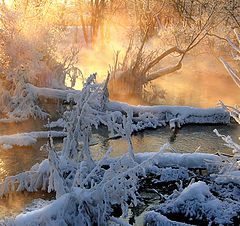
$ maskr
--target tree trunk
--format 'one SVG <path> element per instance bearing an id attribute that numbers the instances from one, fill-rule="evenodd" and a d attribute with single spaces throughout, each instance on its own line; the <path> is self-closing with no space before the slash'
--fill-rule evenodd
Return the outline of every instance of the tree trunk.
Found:
<path id="1" fill-rule="evenodd" d="M 80 16 L 82 27 L 82 29 L 84 37 L 85 42 L 88 47 L 89 42 L 88 31 L 86 28 L 85 22 L 83 16 L 83 15 Z"/>

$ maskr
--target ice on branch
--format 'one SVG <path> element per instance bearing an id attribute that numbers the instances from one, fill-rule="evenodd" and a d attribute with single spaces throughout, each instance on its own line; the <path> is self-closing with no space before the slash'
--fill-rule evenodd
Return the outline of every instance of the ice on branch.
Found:
<path id="1" fill-rule="evenodd" d="M 146 128 L 169 124 L 176 126 L 191 122 L 229 122 L 229 113 L 224 108 L 206 109 L 199 109 L 184 107 L 168 107 L 164 106 L 152 107 L 135 107 L 120 103 L 108 102 L 107 81 L 101 84 L 96 83 L 96 74 L 92 74 L 86 81 L 81 92 L 73 92 L 66 95 L 70 107 L 64 114 L 63 118 L 56 123 L 64 126 L 65 137 L 61 151 L 56 151 L 53 143 L 54 131 L 49 134 L 49 141 L 47 146 L 48 158 L 33 166 L 29 171 L 7 177 L 0 186 L 0 195 L 5 196 L 12 192 L 25 190 L 31 192 L 42 190 L 49 192 L 55 192 L 57 198 L 40 209 L 18 215 L 16 218 L 3 221 L 7 225 L 80 225 L 107 225 L 114 222 L 122 222 L 115 217 L 117 211 L 122 217 L 127 217 L 129 206 L 136 206 L 141 204 L 139 190 L 141 181 L 149 175 L 159 176 L 159 183 L 168 183 L 190 179 L 190 169 L 204 169 L 211 173 L 216 173 L 223 168 L 223 157 L 211 154 L 197 153 L 182 154 L 164 152 L 169 145 L 164 145 L 158 153 L 143 153 L 135 154 L 131 139 L 132 132 Z M 227 222 L 231 222 L 235 212 L 231 214 L 226 208 L 233 208 L 235 204 L 221 201 L 212 195 L 207 185 L 199 182 L 177 192 L 166 198 L 166 202 L 160 205 L 162 213 L 150 216 L 150 220 L 155 222 L 161 219 L 167 223 L 176 224 L 160 214 L 170 213 L 166 209 L 172 212 L 189 213 L 194 214 L 200 211 L 196 218 L 202 217 L 215 222 L 224 222 L 222 217 L 219 221 L 215 220 L 220 212 L 214 212 L 217 208 L 208 206 L 213 203 L 217 203 L 219 210 L 227 211 L 225 217 Z M 106 152 L 102 159 L 96 160 L 90 148 L 92 139 L 93 127 L 97 128 L 101 125 L 107 126 L 111 136 L 120 136 L 125 139 L 128 145 L 128 150 L 125 155 L 115 158 L 110 158 L 111 148 Z M 35 137 L 47 135 L 35 133 Z M 183 199 L 183 209 L 179 203 Z M 33 88 L 38 92 L 43 90 Z M 172 203 L 177 204 L 172 207 Z"/>
<path id="2" fill-rule="evenodd" d="M 233 80 L 240 89 L 240 79 L 239 70 L 235 69 L 227 62 L 222 58 L 219 60 L 221 60 L 224 66 L 232 78 Z M 233 41 L 229 39 L 228 40 L 229 45 L 231 46 L 235 55 L 233 55 L 233 59 L 237 61 L 239 61 L 240 59 L 240 35 L 236 32 L 238 31 L 234 30 L 237 41 L 237 44 L 233 43 Z"/>
<path id="3" fill-rule="evenodd" d="M 240 207 L 238 203 L 237 203 L 232 200 L 225 200 L 223 201 L 215 197 L 210 191 L 208 185 L 204 182 L 200 181 L 195 183 L 191 184 L 187 187 L 181 192 L 175 192 L 169 197 L 165 203 L 159 205 L 159 206 L 155 209 L 163 214 L 171 215 L 172 214 L 179 214 L 185 217 L 194 218 L 204 220 L 212 224 L 226 224 L 233 223 L 232 220 L 234 217 L 238 216 L 238 212 L 240 211 Z"/>

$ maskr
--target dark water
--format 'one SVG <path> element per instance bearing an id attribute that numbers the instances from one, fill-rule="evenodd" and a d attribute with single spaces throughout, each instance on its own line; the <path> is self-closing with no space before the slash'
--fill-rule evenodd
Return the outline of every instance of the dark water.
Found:
<path id="1" fill-rule="evenodd" d="M 170 143 L 172 148 L 176 151 L 181 152 L 193 152 L 198 148 L 198 152 L 205 152 L 212 153 L 221 152 L 231 154 L 231 149 L 225 146 L 223 141 L 214 134 L 213 131 L 216 127 L 220 133 L 231 136 L 236 142 L 240 132 L 240 127 L 236 124 L 231 124 L 229 125 L 187 125 L 183 127 L 174 134 L 168 127 L 164 127 L 156 129 L 146 130 L 142 132 L 135 133 L 132 138 L 134 149 L 136 153 L 143 152 L 157 152 L 163 144 Z M 7 176 L 14 175 L 25 170 L 29 170 L 31 166 L 47 157 L 47 153 L 44 149 L 40 151 L 40 147 L 46 143 L 46 139 L 40 139 L 38 143 L 31 147 L 14 147 L 13 149 L 7 150 L 0 148 L 0 180 L 3 180 Z M 0 200 L 0 218 L 8 216 L 13 216 L 23 211 L 27 205 L 32 205 L 32 201 L 38 199 L 41 203 L 42 199 L 47 200 L 52 198 L 52 196 L 42 192 L 33 194 L 23 193 L 9 197 L 9 198 Z M 100 158 L 110 146 L 113 150 L 110 156 L 118 156 L 126 153 L 127 147 L 127 142 L 123 139 L 107 139 L 107 130 L 101 129 L 99 133 L 94 133 L 91 149 L 96 158 Z M 44 122 L 28 121 L 26 123 L 14 124 L 10 126 L 6 124 L 0 126 L 0 135 L 22 132 L 26 132 L 42 130 Z M 55 143 L 58 148 L 61 147 L 62 139 L 54 139 Z"/>

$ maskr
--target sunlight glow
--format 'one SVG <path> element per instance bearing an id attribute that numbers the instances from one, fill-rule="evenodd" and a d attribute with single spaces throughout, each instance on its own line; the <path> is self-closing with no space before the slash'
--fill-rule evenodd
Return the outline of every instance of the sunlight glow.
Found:
<path id="1" fill-rule="evenodd" d="M 7 5 L 11 5 L 14 1 L 15 0 L 1 0 L 1 3 L 5 3 Z"/>

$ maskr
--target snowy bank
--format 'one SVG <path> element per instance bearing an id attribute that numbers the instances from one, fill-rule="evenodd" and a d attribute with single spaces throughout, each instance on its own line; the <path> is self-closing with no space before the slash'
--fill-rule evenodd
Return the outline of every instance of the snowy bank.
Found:
<path id="1" fill-rule="evenodd" d="M 218 165 L 221 164 L 222 160 L 221 157 L 213 154 L 203 153 L 169 153 L 165 152 L 155 157 L 154 162 L 158 167 L 182 167 L 196 169 L 200 169 L 213 168 Z M 151 158 L 157 153 L 150 152 L 146 152 L 144 153 L 140 153 L 136 154 L 136 159 L 138 162 L 142 162 L 146 160 L 147 159 Z"/>
<path id="2" fill-rule="evenodd" d="M 133 131 L 138 131 L 143 130 L 149 128 L 155 128 L 163 126 L 169 125 L 171 129 L 179 128 L 185 124 L 226 124 L 230 123 L 230 116 L 229 112 L 224 109 L 219 107 L 215 108 L 196 108 L 185 106 L 132 106 L 124 103 L 116 102 L 106 102 L 105 109 L 104 111 L 98 113 L 97 118 L 100 114 L 106 121 L 111 120 L 116 120 L 111 123 L 121 123 L 123 120 L 123 116 L 131 112 L 132 127 Z M 61 117 L 58 121 L 52 122 L 46 126 L 51 128 L 58 127 L 66 127 L 66 121 Z M 105 124 L 100 121 L 99 124 Z"/>
<path id="3" fill-rule="evenodd" d="M 67 169 L 64 160 L 61 156 L 57 157 L 53 167 L 53 160 L 51 156 L 43 162 L 32 167 L 30 171 L 13 176 L 8 177 L 5 182 L 1 186 L 1 195 L 5 195 L 14 188 L 17 191 L 36 191 L 41 189 L 50 191 L 61 188 L 65 187 L 70 192 L 64 193 L 51 203 L 39 209 L 19 215 L 14 219 L 9 219 L 9 222 L 5 221 L 6 225 L 35 225 L 39 224 L 48 225 L 63 225 L 67 224 L 76 225 L 90 225 L 94 222 L 107 222 L 112 212 L 112 206 L 121 203 L 123 209 L 127 212 L 126 202 L 129 202 L 129 197 L 133 198 L 135 205 L 137 204 L 137 198 L 138 178 L 149 172 L 153 172 L 156 167 L 159 169 L 158 175 L 162 173 L 165 166 L 174 166 L 179 167 L 179 165 L 191 168 L 209 167 L 209 164 L 216 164 L 221 162 L 221 158 L 212 154 L 192 153 L 181 154 L 171 153 L 146 153 L 142 154 L 136 154 L 136 159 L 138 163 L 132 161 L 131 157 L 125 156 L 109 159 L 104 158 L 96 163 L 93 169 L 88 171 L 90 166 L 88 161 L 82 161 L 78 170 L 74 163 Z M 202 183 L 198 186 L 192 186 L 181 193 L 178 200 L 186 199 L 186 209 L 188 205 L 188 197 L 195 196 L 201 198 L 206 192 L 208 198 L 209 188 Z M 154 225 L 188 225 L 172 221 L 159 213 L 153 212 L 148 212 L 145 221 Z M 64 174 L 72 176 L 67 178 L 67 183 L 62 183 Z M 178 197 L 174 196 L 170 196 L 173 201 Z M 232 213 L 226 221 L 231 221 Z M 171 208 L 167 206 L 169 202 L 165 202 L 166 208 Z M 228 207 L 226 202 L 222 208 Z M 56 173 L 56 166 L 60 174 Z M 199 193 L 195 189 L 202 191 Z M 212 202 L 208 202 L 204 207 Z M 69 169 L 72 169 L 69 175 Z M 59 161 L 63 161 L 61 165 Z M 176 208 L 178 208 L 177 201 Z"/>
<path id="4" fill-rule="evenodd" d="M 52 138 L 53 137 L 65 137 L 66 135 L 66 133 L 61 131 L 37 131 L 39 132 L 21 133 L 9 135 L 6 135 L 0 136 L 0 146 L 1 144 L 4 148 L 7 145 L 26 146 L 30 146 L 36 143 L 38 138 L 39 139 L 44 138 L 48 138 L 51 133 Z"/>

